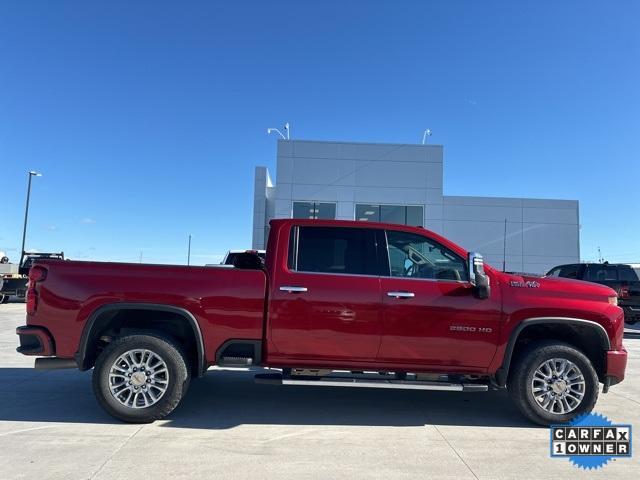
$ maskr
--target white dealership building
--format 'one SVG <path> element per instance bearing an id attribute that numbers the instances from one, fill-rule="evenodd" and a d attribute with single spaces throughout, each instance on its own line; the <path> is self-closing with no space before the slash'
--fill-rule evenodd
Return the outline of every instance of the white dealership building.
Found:
<path id="1" fill-rule="evenodd" d="M 279 140 L 277 148 L 277 168 L 274 181 L 266 167 L 255 167 L 253 234 L 253 248 L 265 249 L 269 222 L 273 218 L 324 218 L 398 223 L 423 226 L 448 238 L 468 249 L 482 253 L 489 264 L 501 269 L 505 258 L 507 271 L 541 273 L 558 264 L 578 262 L 580 257 L 579 238 L 579 206 L 576 200 L 463 196 L 447 196 L 443 187 L 443 147 L 438 145 L 383 144 L 294 140 Z M 482 185 L 482 170 L 474 170 L 472 185 Z"/>

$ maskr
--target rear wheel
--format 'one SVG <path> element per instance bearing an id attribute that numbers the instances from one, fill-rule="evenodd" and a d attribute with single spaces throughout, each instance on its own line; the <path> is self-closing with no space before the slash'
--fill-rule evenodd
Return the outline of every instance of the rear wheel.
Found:
<path id="1" fill-rule="evenodd" d="M 517 407 L 531 421 L 543 425 L 567 422 L 579 415 L 589 413 L 593 408 L 597 400 L 599 389 L 598 377 L 590 361 L 583 353 L 572 346 L 561 342 L 545 341 L 532 343 L 518 358 L 509 375 L 508 389 Z"/>
<path id="2" fill-rule="evenodd" d="M 138 423 L 148 423 L 163 418 L 174 410 L 186 392 L 190 378 L 188 366 L 181 348 L 169 339 L 157 334 L 135 334 L 119 338 L 110 343 L 101 353 L 97 359 L 93 374 L 93 389 L 99 403 L 109 414 L 125 422 Z"/>

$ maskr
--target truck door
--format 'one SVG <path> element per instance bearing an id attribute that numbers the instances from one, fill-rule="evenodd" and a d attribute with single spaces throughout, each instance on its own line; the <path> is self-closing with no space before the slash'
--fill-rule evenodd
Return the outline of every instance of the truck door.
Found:
<path id="1" fill-rule="evenodd" d="M 384 320 L 378 361 L 436 367 L 440 366 L 487 367 L 494 355 L 498 339 L 501 316 L 500 290 L 497 285 L 492 285 L 490 298 L 482 300 L 475 297 L 473 287 L 468 281 L 467 268 L 465 259 L 428 237 L 409 232 L 386 231 L 389 266 L 388 276 L 381 277 Z"/>
<path id="2" fill-rule="evenodd" d="M 349 361 L 375 361 L 380 342 L 381 324 L 381 308 L 380 280 L 378 273 L 375 236 L 373 230 L 345 227 L 301 226 L 291 226 L 288 248 L 288 262 L 275 268 L 269 303 L 269 316 L 267 337 L 269 352 L 269 363 L 285 362 L 290 365 L 308 366 L 321 365 L 332 366 L 347 365 Z"/>

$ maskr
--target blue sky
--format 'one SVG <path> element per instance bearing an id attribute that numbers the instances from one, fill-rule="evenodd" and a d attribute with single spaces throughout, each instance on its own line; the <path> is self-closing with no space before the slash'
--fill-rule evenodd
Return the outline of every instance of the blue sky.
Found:
<path id="1" fill-rule="evenodd" d="M 20 245 L 27 170 L 36 169 L 44 175 L 34 180 L 27 248 L 63 251 L 72 258 L 138 261 L 141 251 L 145 262 L 186 263 L 187 235 L 193 234 L 193 264 L 217 262 L 226 249 L 250 246 L 254 165 L 265 165 L 275 171 L 276 137 L 266 135 L 266 128 L 291 122 L 293 138 L 303 139 L 419 143 L 424 127 L 434 130 L 430 142 L 445 145 L 445 194 L 563 198 L 580 200 L 582 257 L 595 260 L 598 246 L 610 261 L 640 261 L 640 221 L 637 214 L 640 174 L 640 5 L 637 1 L 603 2 L 352 1 L 292 2 L 133 2 L 114 1 L 0 2 L 0 171 L 3 212 L 0 222 L 0 246 L 15 262 Z"/>

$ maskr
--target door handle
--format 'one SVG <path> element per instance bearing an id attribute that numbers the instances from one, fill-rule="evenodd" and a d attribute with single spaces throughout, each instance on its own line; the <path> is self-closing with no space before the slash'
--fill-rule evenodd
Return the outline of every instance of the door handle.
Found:
<path id="1" fill-rule="evenodd" d="M 305 287 L 297 286 L 281 286 L 278 290 L 283 291 L 290 293 L 303 293 L 308 291 L 309 290 Z"/>
<path id="2" fill-rule="evenodd" d="M 395 298 L 414 298 L 416 293 L 404 291 L 389 291 L 388 293 L 387 291 L 387 296 Z"/>

